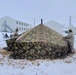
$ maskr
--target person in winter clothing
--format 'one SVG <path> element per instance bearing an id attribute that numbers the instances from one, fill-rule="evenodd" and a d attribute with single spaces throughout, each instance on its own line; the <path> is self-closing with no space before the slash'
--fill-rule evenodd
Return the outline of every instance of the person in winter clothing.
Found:
<path id="1" fill-rule="evenodd" d="M 75 53 L 74 44 L 74 35 L 72 30 L 70 29 L 69 28 L 68 35 L 64 37 L 68 43 L 68 47 L 69 46 L 72 53 Z"/>
<path id="2" fill-rule="evenodd" d="M 18 36 L 18 30 L 19 32 L 18 28 L 18 27 L 15 29 L 14 36 Z"/>

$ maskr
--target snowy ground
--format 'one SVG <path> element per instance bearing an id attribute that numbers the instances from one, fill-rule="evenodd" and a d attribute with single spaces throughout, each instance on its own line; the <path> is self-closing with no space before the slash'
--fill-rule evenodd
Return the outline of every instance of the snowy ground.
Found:
<path id="1" fill-rule="evenodd" d="M 30 61 L 25 59 L 19 60 L 9 59 L 9 56 L 10 52 L 7 52 L 1 48 L 7 46 L 5 42 L 6 41 L 1 41 L 6 39 L 3 39 L 2 34 L 1 32 L 0 34 L 0 38 L 1 36 L 0 41 L 0 75 L 76 75 L 76 54 L 71 57 L 72 56 L 69 56 L 66 58 L 62 60 L 63 59 L 52 60 L 46 59 L 48 60 L 40 60 Z M 76 42 L 76 38 L 75 36 L 75 40 Z M 76 47 L 76 43 L 75 41 L 75 45 Z"/>

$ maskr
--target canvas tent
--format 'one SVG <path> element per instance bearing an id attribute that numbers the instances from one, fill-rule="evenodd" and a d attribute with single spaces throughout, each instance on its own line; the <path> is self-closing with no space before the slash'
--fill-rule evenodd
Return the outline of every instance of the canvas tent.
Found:
<path id="1" fill-rule="evenodd" d="M 69 52 L 70 51 L 67 45 L 68 43 L 64 40 L 62 35 L 51 29 L 47 27 L 41 23 L 41 24 L 38 25 L 34 28 L 26 32 L 25 32 L 16 39 L 12 47 L 11 48 L 12 54 L 10 56 L 11 58 L 18 59 L 22 59 L 26 58 L 27 59 L 32 59 L 30 60 L 35 59 L 52 59 L 61 58 L 65 56 L 67 56 L 67 55 Z M 8 43 L 12 40 L 7 40 L 7 44 Z"/>

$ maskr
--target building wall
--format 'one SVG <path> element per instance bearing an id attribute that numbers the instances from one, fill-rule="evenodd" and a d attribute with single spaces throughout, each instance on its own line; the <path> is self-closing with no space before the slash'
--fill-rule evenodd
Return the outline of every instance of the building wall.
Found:
<path id="1" fill-rule="evenodd" d="M 3 31 L 4 30 L 4 26 L 3 26 L 5 23 L 6 21 L 6 25 L 10 27 L 14 32 L 15 30 L 18 26 L 19 32 L 23 32 L 31 28 L 32 26 L 32 25 L 18 20 L 16 20 L 10 17 L 6 16 L 0 19 L 0 31 Z M 7 29 L 6 27 L 7 31 L 11 30 L 7 27 Z"/>
<path id="2" fill-rule="evenodd" d="M 44 24 L 57 32 L 61 34 L 63 34 L 63 27 L 65 27 L 61 24 L 55 21 L 50 21 Z"/>

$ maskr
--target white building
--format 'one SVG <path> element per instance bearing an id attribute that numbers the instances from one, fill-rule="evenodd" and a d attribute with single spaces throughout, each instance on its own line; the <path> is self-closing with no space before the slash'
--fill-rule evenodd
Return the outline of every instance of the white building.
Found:
<path id="1" fill-rule="evenodd" d="M 31 28 L 32 26 L 32 25 L 18 20 L 12 18 L 7 16 L 0 18 L 0 31 L 2 31 L 7 32 L 5 31 L 10 32 L 16 31 L 15 30 L 18 26 L 19 32 L 23 32 Z"/>
<path id="2" fill-rule="evenodd" d="M 69 26 L 65 28 L 67 32 L 69 29 L 73 29 L 72 30 L 75 36 L 76 34 L 76 26 L 75 28 L 71 22 L 71 15 L 69 21 Z"/>
<path id="3" fill-rule="evenodd" d="M 65 27 L 61 24 L 55 21 L 50 21 L 46 23 L 43 24 L 50 28 L 61 34 L 63 34 L 63 27 Z"/>

